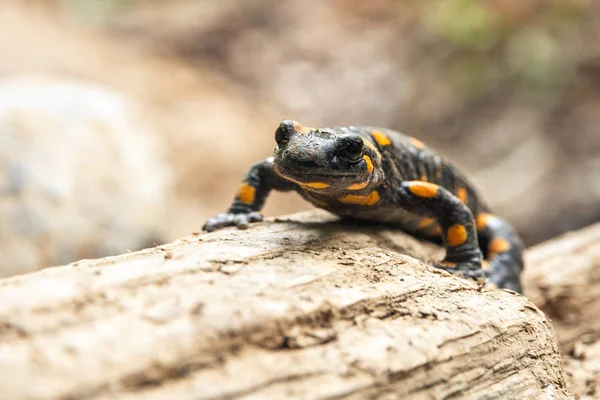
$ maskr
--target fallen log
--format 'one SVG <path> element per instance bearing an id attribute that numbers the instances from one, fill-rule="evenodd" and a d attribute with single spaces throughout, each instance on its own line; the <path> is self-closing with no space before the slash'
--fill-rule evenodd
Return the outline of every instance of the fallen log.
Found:
<path id="1" fill-rule="evenodd" d="M 328 399 L 393 398 L 412 399 L 571 398 L 566 390 L 556 340 L 548 320 L 527 298 L 506 290 L 480 290 L 472 284 L 431 267 L 412 257 L 428 261 L 441 258 L 440 249 L 399 232 L 375 227 L 340 224 L 323 212 L 309 212 L 255 225 L 245 231 L 233 229 L 190 236 L 167 245 L 128 254 L 96 260 L 86 260 L 0 281 L 0 390 L 7 399 L 228 399 L 287 398 Z"/>
<path id="2" fill-rule="evenodd" d="M 565 369 L 570 390 L 582 399 L 600 398 L 600 223 L 568 234 L 529 249 L 526 254 L 527 267 L 523 279 L 527 296 L 552 320 L 561 350 L 564 355 Z"/>
<path id="3" fill-rule="evenodd" d="M 579 340 L 584 337 L 590 341 L 600 339 L 600 223 L 574 232 L 572 232 L 529 249 L 526 254 L 526 262 L 529 267 L 525 271 L 523 279 L 527 296 L 552 319 L 562 349 L 568 351 Z"/>
<path id="4" fill-rule="evenodd" d="M 577 343 L 571 351 L 564 355 L 563 363 L 567 382 L 569 390 L 576 395 L 578 400 L 592 400 L 600 398 L 600 341 L 590 342 L 581 341 Z"/>

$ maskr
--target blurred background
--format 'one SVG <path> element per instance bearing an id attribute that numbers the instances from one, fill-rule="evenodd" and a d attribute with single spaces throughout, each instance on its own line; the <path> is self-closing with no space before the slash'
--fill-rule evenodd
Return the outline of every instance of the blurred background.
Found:
<path id="1" fill-rule="evenodd" d="M 271 154 L 274 128 L 283 117 L 295 119 L 308 126 L 355 125 L 365 124 L 392 128 L 420 138 L 466 171 L 497 213 L 511 221 L 529 245 L 600 220 L 600 3 L 589 0 L 330 0 L 16 0 L 0 2 L 0 275 L 6 276 L 85 258 L 115 254 L 165 242 L 200 229 L 206 218 L 226 209 L 241 178 L 250 164 Z M 308 205 L 292 194 L 271 196 L 264 214 L 273 215 L 308 209 Z"/>

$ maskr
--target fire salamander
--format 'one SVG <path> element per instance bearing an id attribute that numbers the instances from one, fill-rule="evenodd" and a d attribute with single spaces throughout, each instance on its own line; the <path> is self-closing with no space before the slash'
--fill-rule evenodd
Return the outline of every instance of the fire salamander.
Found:
<path id="1" fill-rule="evenodd" d="M 342 217 L 391 224 L 417 236 L 441 239 L 446 249 L 445 259 L 434 266 L 460 276 L 477 280 L 487 278 L 495 286 L 521 292 L 520 274 L 523 268 L 523 246 L 518 236 L 508 223 L 491 213 L 474 188 L 460 172 L 417 139 L 387 129 L 364 127 L 306 128 L 295 121 L 284 119 L 276 130 L 274 156 L 252 166 L 238 190 L 228 211 L 208 220 L 203 229 L 210 232 L 230 225 L 245 229 L 249 223 L 262 220 L 261 210 L 270 191 L 295 191 L 312 204 Z"/>

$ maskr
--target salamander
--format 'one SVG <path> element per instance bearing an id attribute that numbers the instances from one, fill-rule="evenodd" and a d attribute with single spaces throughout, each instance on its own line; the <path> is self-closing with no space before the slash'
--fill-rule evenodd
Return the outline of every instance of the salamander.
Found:
<path id="1" fill-rule="evenodd" d="M 315 206 L 345 218 L 394 225 L 415 236 L 441 240 L 446 250 L 445 258 L 434 266 L 463 277 L 478 280 L 487 279 L 495 286 L 522 292 L 520 277 L 523 267 L 523 245 L 515 231 L 506 221 L 492 213 L 475 188 L 460 171 L 417 139 L 388 129 L 369 127 L 308 128 L 293 120 L 283 120 L 275 131 L 275 146 L 273 156 L 254 164 L 247 173 L 227 211 L 209 219 L 202 228 L 208 232 L 232 225 L 245 229 L 250 223 L 262 221 L 261 210 L 270 191 L 295 191 Z"/>

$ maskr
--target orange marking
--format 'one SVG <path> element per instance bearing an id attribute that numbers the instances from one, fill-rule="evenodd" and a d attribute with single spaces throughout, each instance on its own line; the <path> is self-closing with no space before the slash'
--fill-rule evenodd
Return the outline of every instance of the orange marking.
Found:
<path id="1" fill-rule="evenodd" d="M 354 183 L 347 187 L 348 190 L 360 190 L 364 188 L 368 185 L 369 182 L 367 181 L 360 183 Z"/>
<path id="2" fill-rule="evenodd" d="M 364 161 L 365 160 L 367 167 L 367 171 L 370 173 L 372 173 L 374 168 L 371 160 L 369 156 L 365 155 L 363 157 Z"/>
<path id="3" fill-rule="evenodd" d="M 466 242 L 468 235 L 465 226 L 460 224 L 455 224 L 448 229 L 446 233 L 446 237 L 448 245 L 452 247 L 458 246 Z"/>
<path id="4" fill-rule="evenodd" d="M 375 130 L 371 132 L 371 135 L 379 145 L 383 147 L 385 146 L 389 146 L 391 143 L 390 139 L 385 135 L 382 133 L 378 131 Z"/>
<path id="5" fill-rule="evenodd" d="M 438 191 L 438 185 L 433 184 L 426 182 L 415 182 L 410 184 L 409 188 L 410 192 L 417 196 L 424 198 L 432 198 L 436 196 Z"/>
<path id="6" fill-rule="evenodd" d="M 435 228 L 428 232 L 426 233 L 429 235 L 433 236 L 437 236 L 441 235 L 442 231 L 440 226 L 436 226 Z"/>
<path id="7" fill-rule="evenodd" d="M 413 145 L 419 149 L 423 149 L 426 147 L 424 143 L 417 139 L 412 137 L 409 138 L 409 139 Z"/>
<path id="8" fill-rule="evenodd" d="M 419 229 L 423 229 L 428 227 L 437 221 L 433 218 L 424 218 L 419 222 L 418 227 Z"/>
<path id="9" fill-rule="evenodd" d="M 443 261 L 439 263 L 442 267 L 443 266 L 451 268 L 455 268 L 456 267 L 456 263 L 448 261 Z"/>
<path id="10" fill-rule="evenodd" d="M 480 231 L 486 228 L 487 228 L 490 219 L 494 218 L 494 215 L 489 213 L 481 213 L 477 216 L 476 220 L 477 230 Z"/>
<path id="11" fill-rule="evenodd" d="M 438 237 L 442 234 L 442 230 L 440 226 L 436 224 L 425 228 L 421 231 L 421 234 L 428 237 Z"/>
<path id="12" fill-rule="evenodd" d="M 326 183 L 322 182 L 311 182 L 307 183 L 302 183 L 299 185 L 304 186 L 311 188 L 318 189 L 324 189 L 330 187 L 330 185 Z"/>
<path id="13" fill-rule="evenodd" d="M 483 260 L 482 263 L 482 269 L 487 270 L 491 269 L 490 268 L 490 264 L 487 260 Z"/>
<path id="14" fill-rule="evenodd" d="M 253 204 L 255 197 L 255 188 L 250 185 L 247 183 L 243 183 L 238 190 L 236 195 L 241 202 L 247 204 Z"/>
<path id="15" fill-rule="evenodd" d="M 369 148 L 372 152 L 372 156 L 373 155 L 378 159 L 376 160 L 381 160 L 381 154 L 375 145 L 369 140 L 362 139 L 365 146 Z"/>
<path id="16" fill-rule="evenodd" d="M 424 182 L 428 182 L 428 179 L 426 175 L 422 175 L 419 180 Z"/>
<path id="17" fill-rule="evenodd" d="M 294 179 L 290 177 L 282 175 L 283 174 L 278 173 L 279 175 L 285 179 L 295 183 L 302 187 L 303 189 L 307 189 L 308 190 L 312 188 L 313 189 L 322 189 L 330 187 L 330 185 L 326 183 L 322 182 L 304 182 L 297 180 Z"/>
<path id="18" fill-rule="evenodd" d="M 491 240 L 488 246 L 488 254 L 490 258 L 493 255 L 498 253 L 502 253 L 508 251 L 511 247 L 510 243 L 505 239 L 500 237 L 498 237 Z"/>
<path id="19" fill-rule="evenodd" d="M 351 204 L 360 205 L 371 206 L 377 203 L 380 199 L 379 195 L 377 191 L 373 191 L 367 195 L 347 195 L 339 198 L 338 201 L 345 204 Z"/>
<path id="20" fill-rule="evenodd" d="M 457 192 L 457 196 L 464 204 L 468 203 L 468 193 L 466 189 L 467 188 L 461 187 Z"/>
<path id="21" fill-rule="evenodd" d="M 294 131 L 297 133 L 306 131 L 305 130 L 305 129 L 299 122 L 295 121 L 294 120 L 293 125 Z"/>

